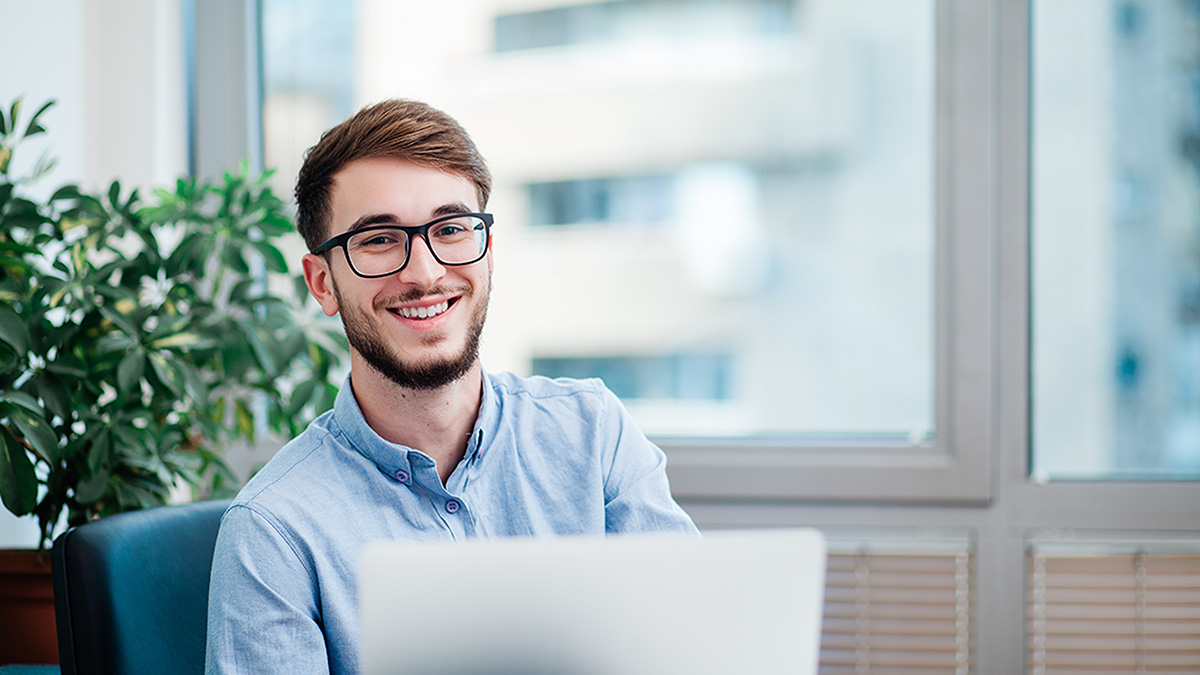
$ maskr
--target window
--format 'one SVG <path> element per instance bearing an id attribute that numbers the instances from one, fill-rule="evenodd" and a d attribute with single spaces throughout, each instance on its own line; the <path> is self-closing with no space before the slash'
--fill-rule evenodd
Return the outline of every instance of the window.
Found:
<path id="1" fill-rule="evenodd" d="M 401 92 L 432 101 L 461 119 L 488 158 L 496 180 L 492 209 L 496 214 L 496 288 L 484 341 L 484 359 L 490 368 L 531 374 L 540 355 L 568 355 L 601 368 L 608 357 L 701 352 L 729 354 L 729 374 L 720 406 L 692 406 L 698 395 L 662 399 L 657 406 L 629 405 L 641 427 L 656 437 L 795 438 L 798 442 L 885 438 L 900 448 L 928 445 L 936 438 L 935 292 L 935 17 L 931 0 L 831 2 L 678 0 L 634 0 L 597 3 L 493 3 L 458 2 L 420 15 L 430 25 L 463 24 L 462 39 L 418 40 L 367 33 L 359 48 L 420 66 L 363 73 L 364 100 Z M 364 11 L 377 13 L 373 26 L 413 22 L 384 20 L 384 8 L 363 3 Z"/>
<path id="2" fill-rule="evenodd" d="M 533 359 L 532 372 L 550 377 L 601 378 L 617 396 L 635 405 L 647 400 L 691 399 L 696 400 L 721 400 L 729 398 L 729 376 L 731 361 L 728 355 L 688 354 L 661 356 L 557 358 L 542 357 Z"/>
<path id="3" fill-rule="evenodd" d="M 989 399 L 955 393 L 986 361 L 989 304 L 976 302 L 971 274 L 988 266 L 986 200 L 969 197 L 987 178 L 980 169 L 937 173 L 935 159 L 985 166 L 966 125 L 957 132 L 954 115 L 966 119 L 987 102 L 968 87 L 948 98 L 958 82 L 986 81 L 986 59 L 954 57 L 957 72 L 939 72 L 935 57 L 940 31 L 971 19 L 975 10 L 951 14 L 932 0 L 754 0 L 634 0 L 596 3 L 490 2 L 396 3 L 362 0 L 355 5 L 353 79 L 355 105 L 398 95 L 426 100 L 458 117 L 482 149 L 496 179 L 489 209 L 497 214 L 495 288 L 482 350 L 487 368 L 533 374 L 539 359 L 567 358 L 575 374 L 621 378 L 612 358 L 659 364 L 673 355 L 718 354 L 724 359 L 719 384 L 683 376 L 657 388 L 674 394 L 627 400 L 637 423 L 669 452 L 680 493 L 756 496 L 765 488 L 754 479 L 726 481 L 712 474 L 712 456 L 732 457 L 750 467 L 777 466 L 769 482 L 790 485 L 792 494 L 856 499 L 865 474 L 893 498 L 924 498 L 931 483 L 960 498 L 986 497 Z M 809 470 L 813 460 L 846 477 L 835 481 Z M 961 160 L 945 159 L 962 134 Z M 455 26 L 432 34 L 428 26 Z"/>
<path id="4" fill-rule="evenodd" d="M 795 4 L 792 0 L 743 0 L 737 4 L 717 0 L 620 0 L 555 7 L 533 11 L 499 14 L 495 20 L 495 51 L 500 52 L 648 37 L 655 40 L 664 36 L 697 39 L 726 34 L 786 32 L 792 23 Z"/>
<path id="5" fill-rule="evenodd" d="M 330 0 L 261 0 L 262 25 L 263 153 L 265 165 L 277 170 L 273 186 L 280 195 L 291 195 L 305 150 L 315 144 L 322 132 L 349 116 L 357 109 L 352 73 L 355 68 L 355 3 Z"/>
<path id="6" fill-rule="evenodd" d="M 533 183 L 528 186 L 529 222 L 532 226 L 599 225 L 614 227 L 651 227 L 663 224 L 671 215 L 672 181 L 666 176 L 626 176 Z"/>
<path id="7" fill-rule="evenodd" d="M 1033 3 L 1032 161 L 1033 397 L 1033 472 L 1039 479 L 1200 478 L 1200 83 L 1200 6 L 1192 2 L 1129 1 L 1096 3 L 1044 0 Z"/>

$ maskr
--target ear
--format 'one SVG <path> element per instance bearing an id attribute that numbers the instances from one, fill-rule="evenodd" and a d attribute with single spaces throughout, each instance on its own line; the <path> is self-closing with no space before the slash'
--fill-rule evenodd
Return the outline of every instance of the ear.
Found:
<path id="1" fill-rule="evenodd" d="M 326 316 L 334 316 L 339 311 L 337 299 L 333 289 L 333 283 L 330 267 L 325 257 L 309 253 L 302 258 L 302 265 L 305 281 L 312 296 L 317 300 Z"/>

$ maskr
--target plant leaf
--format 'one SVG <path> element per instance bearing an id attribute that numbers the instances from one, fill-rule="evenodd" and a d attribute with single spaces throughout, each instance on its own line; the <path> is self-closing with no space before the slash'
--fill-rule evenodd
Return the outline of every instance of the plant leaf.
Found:
<path id="1" fill-rule="evenodd" d="M 93 474 L 99 473 L 104 466 L 109 463 L 112 452 L 112 435 L 106 430 L 99 433 L 92 441 L 87 453 L 87 464 L 89 471 Z"/>
<path id="2" fill-rule="evenodd" d="M 46 369 L 59 375 L 68 377 L 81 378 L 87 377 L 88 373 L 85 367 L 76 358 L 69 356 L 63 356 L 58 360 L 47 364 Z"/>
<path id="3" fill-rule="evenodd" d="M 222 253 L 222 260 L 231 269 L 241 274 L 249 274 L 250 270 L 242 250 L 239 246 L 231 245 L 226 245 Z"/>
<path id="4" fill-rule="evenodd" d="M 286 412 L 287 417 L 295 417 L 313 397 L 318 381 L 314 379 L 305 381 L 296 386 L 291 395 Z"/>
<path id="5" fill-rule="evenodd" d="M 122 458 L 126 463 L 137 466 L 143 466 L 149 453 L 144 432 L 126 424 L 114 425 L 112 429 L 112 440 L 115 454 Z"/>
<path id="6" fill-rule="evenodd" d="M 173 275 L 181 273 L 197 255 L 204 243 L 204 235 L 200 233 L 192 233 L 185 237 L 171 254 L 166 265 L 167 274 Z"/>
<path id="7" fill-rule="evenodd" d="M 9 433 L 6 428 L 0 431 L 0 497 L 8 510 L 19 517 L 28 514 L 37 506 L 38 483 L 34 468 L 23 445 Z"/>
<path id="8" fill-rule="evenodd" d="M 15 134 L 17 127 L 17 122 L 22 102 L 22 98 L 18 96 L 11 105 L 9 119 L 10 123 L 9 127 Z"/>
<path id="9" fill-rule="evenodd" d="M 264 233 L 276 235 L 288 234 L 294 230 L 294 226 L 291 221 L 285 216 L 278 214 L 269 214 L 263 218 L 259 224 Z"/>
<path id="10" fill-rule="evenodd" d="M 104 497 L 107 492 L 111 472 L 105 468 L 94 472 L 89 478 L 80 481 L 75 488 L 75 498 L 79 503 L 87 505 L 94 504 Z"/>
<path id="11" fill-rule="evenodd" d="M 70 397 L 66 389 L 58 379 L 48 372 L 44 371 L 34 381 L 38 394 L 42 398 L 46 410 L 52 414 L 64 419 L 68 419 L 70 414 L 69 402 Z"/>
<path id="12" fill-rule="evenodd" d="M 261 254 L 268 269 L 273 272 L 284 274 L 288 273 L 288 267 L 286 259 L 280 250 L 266 241 L 258 240 L 251 242 L 255 249 Z"/>
<path id="13" fill-rule="evenodd" d="M 252 327 L 248 326 L 245 331 L 246 338 L 261 368 L 266 371 L 268 375 L 273 376 L 277 373 L 277 366 L 274 358 L 270 351 L 264 343 L 256 330 Z"/>
<path id="14" fill-rule="evenodd" d="M 119 327 L 122 332 L 136 340 L 140 332 L 137 327 L 133 324 L 123 315 L 119 312 L 107 306 L 100 306 L 100 311 L 103 316 L 111 321 Z"/>
<path id="15" fill-rule="evenodd" d="M 60 188 L 50 197 L 50 201 L 56 201 L 66 199 L 74 199 L 81 196 L 77 185 L 69 184 Z"/>
<path id="16" fill-rule="evenodd" d="M 189 347 L 197 345 L 201 343 L 201 338 L 194 333 L 188 332 L 180 332 L 153 341 L 150 346 L 157 349 L 173 347 Z"/>
<path id="17" fill-rule="evenodd" d="M 27 326 L 20 316 L 6 305 L 0 305 L 0 339 L 11 346 L 19 355 L 25 354 L 29 348 L 29 334 Z"/>
<path id="18" fill-rule="evenodd" d="M 26 138 L 33 135 L 46 131 L 39 123 L 39 118 L 46 110 L 55 105 L 56 101 L 52 99 L 41 106 L 34 114 L 30 121 L 24 136 Z M 13 123 L 15 129 L 15 119 Z"/>
<path id="19" fill-rule="evenodd" d="M 141 380 L 144 373 L 146 362 L 145 352 L 140 349 L 134 349 L 123 357 L 118 367 L 118 388 L 123 393 L 127 393 L 133 390 Z"/>
<path id="20" fill-rule="evenodd" d="M 198 401 L 206 401 L 208 397 L 208 388 L 194 367 L 185 360 L 181 359 L 175 363 L 177 369 L 183 377 L 187 387 L 192 393 L 193 398 Z"/>
<path id="21" fill-rule="evenodd" d="M 253 415 L 244 401 L 238 400 L 236 403 L 236 419 L 238 432 L 242 436 L 253 441 L 255 429 Z"/>
<path id="22" fill-rule="evenodd" d="M 150 362 L 153 370 L 159 381 L 168 387 L 175 396 L 182 396 L 185 384 L 180 374 L 166 359 L 161 353 L 152 353 L 150 356 Z"/>
<path id="23" fill-rule="evenodd" d="M 33 447 L 34 451 L 48 462 L 56 461 L 58 454 L 58 444 L 56 435 L 43 418 L 33 415 L 23 409 L 8 405 L 9 417 L 20 432 Z"/>
<path id="24" fill-rule="evenodd" d="M 20 391 L 5 391 L 0 393 L 0 401 L 5 401 L 24 408 L 36 415 L 40 416 L 43 412 L 42 408 L 34 397 L 27 393 Z"/>

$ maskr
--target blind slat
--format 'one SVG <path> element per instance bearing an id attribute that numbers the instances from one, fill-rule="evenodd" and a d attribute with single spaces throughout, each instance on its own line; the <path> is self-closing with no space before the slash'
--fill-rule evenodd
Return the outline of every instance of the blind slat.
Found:
<path id="1" fill-rule="evenodd" d="M 849 551 L 832 550 L 828 558 L 821 659 L 821 675 L 841 672 L 926 673 L 965 673 L 970 667 L 970 553 L 966 543 L 956 548 L 941 547 L 933 551 L 872 550 L 862 547 Z"/>
<path id="2" fill-rule="evenodd" d="M 1048 551 L 1031 548 L 1028 563 L 1028 593 L 1026 605 L 1028 660 L 1031 672 L 1064 675 L 1077 672 L 1143 671 L 1148 672 L 1200 672 L 1200 554 L 1158 553 L 1151 551 L 1125 551 L 1072 553 L 1069 546 L 1058 545 Z"/>

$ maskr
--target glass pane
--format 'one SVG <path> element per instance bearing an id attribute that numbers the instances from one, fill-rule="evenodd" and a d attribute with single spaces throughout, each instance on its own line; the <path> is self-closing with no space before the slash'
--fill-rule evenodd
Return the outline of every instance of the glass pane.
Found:
<path id="1" fill-rule="evenodd" d="M 1197 478 L 1200 473 L 1200 175 L 1200 3 L 1171 0 L 1038 0 L 1033 3 L 1032 190 L 1032 470 L 1035 478 Z"/>
<path id="2" fill-rule="evenodd" d="M 450 0 L 426 3 L 359 0 L 357 26 L 356 105 L 396 96 L 424 99 L 456 116 L 475 138 L 496 176 L 493 194 L 495 286 L 483 347 L 484 367 L 526 374 L 600 376 L 619 393 L 644 429 L 651 434 L 842 436 L 928 441 L 934 427 L 934 0 L 632 0 L 606 1 Z"/>
<path id="3" fill-rule="evenodd" d="M 347 0 L 261 0 L 262 22 L 263 134 L 265 166 L 277 169 L 272 185 L 280 195 L 291 196 L 305 149 L 315 144 L 322 132 L 353 113 L 355 108 L 354 72 L 356 59 L 354 47 L 355 3 Z M 297 253 L 304 248 L 297 242 Z"/>

